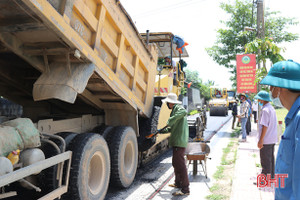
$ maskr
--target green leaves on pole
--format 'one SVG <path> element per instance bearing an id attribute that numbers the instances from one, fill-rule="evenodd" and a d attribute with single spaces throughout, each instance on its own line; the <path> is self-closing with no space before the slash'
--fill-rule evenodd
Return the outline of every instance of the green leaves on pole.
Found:
<path id="1" fill-rule="evenodd" d="M 206 49 L 207 53 L 220 65 L 230 69 L 233 76 L 231 78 L 234 87 L 236 84 L 236 66 L 235 62 L 237 54 L 241 54 L 245 53 L 245 46 L 249 44 L 247 52 L 253 52 L 260 46 L 266 49 L 263 56 L 258 58 L 263 61 L 265 59 L 269 59 L 273 62 L 284 58 L 280 58 L 280 54 L 283 49 L 278 48 L 276 45 L 282 42 L 289 42 L 297 40 L 299 38 L 298 34 L 294 34 L 287 31 L 289 27 L 297 24 L 298 23 L 294 18 L 290 18 L 278 16 L 279 12 L 270 12 L 267 8 L 265 11 L 265 36 L 268 38 L 261 41 L 256 38 L 256 31 L 245 31 L 245 27 L 256 27 L 256 11 L 252 12 L 252 1 L 246 0 L 236 0 L 231 3 L 221 3 L 220 6 L 229 16 L 225 20 L 221 21 L 225 27 L 217 29 L 217 37 L 215 43 L 212 47 Z M 273 40 L 269 39 L 273 37 Z"/>
<path id="2" fill-rule="evenodd" d="M 273 41 L 273 39 L 266 37 L 265 39 L 261 39 L 257 38 L 251 42 L 247 43 L 245 46 L 245 53 L 251 54 L 250 53 L 256 54 L 256 59 L 257 63 L 261 62 L 266 63 L 267 60 L 269 60 L 273 63 L 284 60 L 284 58 L 281 54 L 281 51 L 283 51 L 286 49 L 278 47 Z M 267 74 L 267 70 L 264 64 L 263 67 L 257 70 L 256 75 L 255 83 L 259 83 Z"/>
<path id="3" fill-rule="evenodd" d="M 264 40 L 257 38 L 254 40 L 250 42 L 245 45 L 245 53 L 252 53 L 257 55 L 257 62 L 266 62 L 267 58 L 268 59 L 273 63 L 284 60 L 283 56 L 280 53 L 286 49 L 282 48 L 281 48 L 276 45 L 271 38 L 267 38 L 267 36 Z M 258 53 L 259 51 L 260 49 L 260 53 Z"/>

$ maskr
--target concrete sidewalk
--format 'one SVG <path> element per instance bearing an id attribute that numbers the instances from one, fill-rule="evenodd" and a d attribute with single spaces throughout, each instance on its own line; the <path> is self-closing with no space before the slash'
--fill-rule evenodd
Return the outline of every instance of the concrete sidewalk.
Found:
<path id="1" fill-rule="evenodd" d="M 257 128 L 257 124 L 252 123 L 252 132 L 247 137 L 247 142 L 240 142 L 238 147 L 236 164 L 235 165 L 235 170 L 234 174 L 233 181 L 231 196 L 231 200 L 262 200 L 260 199 L 267 200 L 274 200 L 274 188 L 259 188 L 253 183 L 257 181 L 257 175 L 261 173 L 261 168 L 256 165 L 260 165 L 260 159 L 259 150 L 257 147 L 257 134 L 258 136 Z M 279 146 L 275 145 L 275 155 Z"/>

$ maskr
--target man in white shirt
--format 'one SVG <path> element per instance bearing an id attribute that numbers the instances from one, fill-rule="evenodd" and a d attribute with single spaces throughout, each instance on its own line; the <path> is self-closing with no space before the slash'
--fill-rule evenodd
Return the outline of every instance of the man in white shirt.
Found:
<path id="1" fill-rule="evenodd" d="M 254 123 L 257 123 L 257 118 L 258 104 L 257 100 L 255 99 L 252 104 L 252 113 L 254 116 Z"/>
<path id="2" fill-rule="evenodd" d="M 277 141 L 277 119 L 275 110 L 271 104 L 269 103 L 272 101 L 268 92 L 262 90 L 254 97 L 259 100 L 259 104 L 262 108 L 260 115 L 259 128 L 259 141 L 257 145 L 260 150 L 260 157 L 262 169 L 262 174 L 265 174 L 267 177 L 267 174 L 271 174 L 271 177 L 274 178 L 275 168 L 274 148 L 275 144 Z"/>
<path id="3" fill-rule="evenodd" d="M 248 118 L 248 111 L 250 107 L 249 103 L 247 102 L 245 93 L 243 93 L 239 95 L 240 97 L 241 103 L 240 107 L 240 111 L 239 115 L 236 116 L 241 120 L 242 136 L 241 142 L 246 142 L 246 135 L 247 137 L 246 129 L 246 125 Z"/>

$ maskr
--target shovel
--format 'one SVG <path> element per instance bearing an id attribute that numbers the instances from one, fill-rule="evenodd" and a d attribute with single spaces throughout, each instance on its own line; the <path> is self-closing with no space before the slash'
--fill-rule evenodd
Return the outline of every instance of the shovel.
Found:
<path id="1" fill-rule="evenodd" d="M 150 135 L 145 136 L 146 139 L 150 139 L 158 134 L 160 130 L 162 130 L 168 127 L 168 125 L 167 125 L 161 129 L 157 130 L 155 133 L 151 133 Z"/>

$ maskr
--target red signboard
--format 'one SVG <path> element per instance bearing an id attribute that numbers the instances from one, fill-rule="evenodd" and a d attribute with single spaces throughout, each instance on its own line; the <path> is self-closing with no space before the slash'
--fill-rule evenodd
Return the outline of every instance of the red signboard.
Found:
<path id="1" fill-rule="evenodd" d="M 236 56 L 237 68 L 237 93 L 255 93 L 257 92 L 257 88 L 256 84 L 254 84 L 256 69 L 256 58 L 255 54 L 245 54 L 243 55 L 238 55 Z"/>

